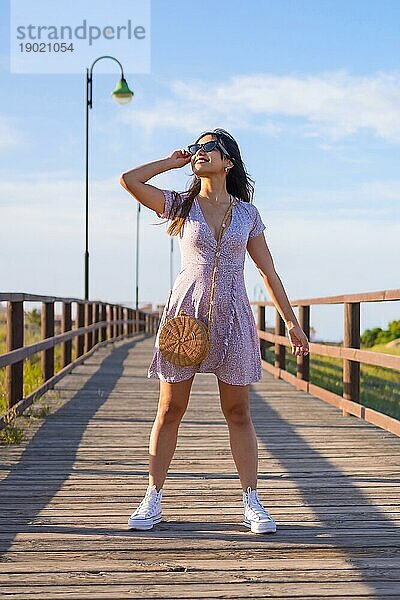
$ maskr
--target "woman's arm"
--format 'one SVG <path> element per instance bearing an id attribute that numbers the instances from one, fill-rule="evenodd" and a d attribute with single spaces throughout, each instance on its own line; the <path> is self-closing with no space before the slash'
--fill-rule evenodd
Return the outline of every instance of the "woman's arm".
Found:
<path id="1" fill-rule="evenodd" d="M 191 156 L 184 148 L 173 152 L 165 158 L 143 164 L 121 174 L 119 180 L 121 185 L 136 199 L 145 206 L 159 213 L 163 213 L 165 199 L 161 190 L 155 186 L 145 183 L 149 179 L 168 170 L 182 167 L 190 161 Z"/>
<path id="2" fill-rule="evenodd" d="M 294 354 L 307 354 L 309 351 L 307 338 L 300 326 L 293 310 L 291 306 L 281 280 L 275 269 L 274 263 L 263 233 L 248 240 L 247 249 L 252 259 L 256 265 L 262 277 L 268 292 L 278 311 L 285 323 L 288 331 L 289 338 L 292 344 L 292 349 Z"/>

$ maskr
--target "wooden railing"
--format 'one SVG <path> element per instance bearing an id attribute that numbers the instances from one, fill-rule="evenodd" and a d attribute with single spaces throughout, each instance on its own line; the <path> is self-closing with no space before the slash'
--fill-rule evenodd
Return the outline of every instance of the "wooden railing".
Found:
<path id="1" fill-rule="evenodd" d="M 112 342 L 141 333 L 152 334 L 156 332 L 159 321 L 159 312 L 136 310 L 125 306 L 99 301 L 87 301 L 77 298 L 66 298 L 20 293 L 0 293 L 0 302 L 7 302 L 6 322 L 7 332 L 7 351 L 0 356 L 0 368 L 6 368 L 7 390 L 7 412 L 0 417 L 0 429 L 4 426 L 8 416 L 20 414 L 42 394 L 53 387 L 58 380 L 91 355 L 95 349 Z M 32 302 L 41 303 L 41 341 L 24 346 L 24 302 Z M 41 369 L 42 385 L 27 396 L 23 398 L 24 374 L 24 360 L 37 352 L 41 352 Z M 61 333 L 55 336 L 55 303 L 62 304 L 61 325 Z M 61 370 L 54 374 L 54 348 L 61 343 Z M 76 358 L 72 361 L 72 344 L 74 340 Z M 75 323 L 72 319 L 72 306 L 75 302 Z"/>
<path id="2" fill-rule="evenodd" d="M 7 368 L 7 413 L 0 417 L 0 428 L 4 427 L 8 414 L 19 415 L 42 394 L 53 387 L 58 380 L 91 355 L 94 350 L 108 343 L 143 332 L 151 335 L 156 333 L 160 317 L 159 311 L 136 310 L 125 306 L 99 301 L 87 301 L 77 298 L 63 298 L 20 293 L 0 293 L 0 302 L 7 302 L 7 352 L 0 356 L 0 368 Z M 343 415 L 353 415 L 400 436 L 400 421 L 373 409 L 360 405 L 360 364 L 373 365 L 400 371 L 400 356 L 360 349 L 360 303 L 400 300 L 400 289 L 383 291 L 297 300 L 292 301 L 290 305 L 298 307 L 298 321 L 309 340 L 310 328 L 310 309 L 311 305 L 344 304 L 344 334 L 342 347 L 309 342 L 310 354 L 296 358 L 296 376 L 286 370 L 286 349 L 292 347 L 286 334 L 284 321 L 276 310 L 274 333 L 266 330 L 265 308 L 274 304 L 268 301 L 251 301 L 257 306 L 258 326 L 263 367 L 274 375 L 315 396 L 341 409 Z M 343 392 L 342 396 L 310 382 L 310 357 L 314 354 L 343 359 Z M 24 302 L 40 302 L 42 306 L 41 317 L 41 341 L 24 347 Z M 41 352 L 42 385 L 23 398 L 24 370 L 24 360 L 37 352 Z M 54 317 L 55 302 L 62 304 L 61 333 L 55 336 Z M 61 345 L 61 370 L 54 374 L 54 347 Z M 267 345 L 274 345 L 274 365 L 267 362 L 265 357 Z M 75 322 L 72 321 L 72 303 L 76 303 Z M 74 340 L 76 357 L 72 361 L 72 344 Z"/>
<path id="3" fill-rule="evenodd" d="M 265 307 L 275 305 L 270 301 L 251 301 L 257 308 L 257 323 L 263 367 L 275 376 L 292 384 L 297 388 L 313 395 L 341 409 L 343 415 L 353 415 L 400 436 L 400 421 L 371 408 L 360 405 L 360 364 L 373 365 L 400 371 L 400 356 L 360 349 L 360 304 L 366 302 L 396 301 L 400 299 L 400 289 L 389 290 L 356 294 L 304 299 L 291 301 L 291 306 L 298 306 L 298 322 L 309 340 L 310 328 L 310 309 L 311 305 L 343 304 L 344 312 L 344 324 L 343 347 L 309 342 L 310 355 L 296 357 L 297 367 L 296 376 L 286 371 L 286 348 L 291 349 L 291 344 L 285 332 L 285 323 L 276 309 L 274 332 L 266 331 Z M 343 395 L 341 396 L 310 382 L 310 357 L 314 354 L 343 359 Z M 265 361 L 266 341 L 274 345 L 274 364 Z"/>

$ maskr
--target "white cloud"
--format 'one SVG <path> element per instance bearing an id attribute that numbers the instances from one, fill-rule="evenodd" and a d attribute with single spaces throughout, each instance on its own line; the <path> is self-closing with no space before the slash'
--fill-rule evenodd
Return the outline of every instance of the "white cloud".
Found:
<path id="1" fill-rule="evenodd" d="M 59 239 L 59 236 L 71 235 L 76 239 L 80 239 L 84 226 L 85 202 L 85 192 L 84 181 L 65 171 L 53 171 L 20 175 L 17 179 L 8 179 L 4 172 L 0 176 L 0 202 L 1 218 L 4 240 L 8 230 L 13 236 L 20 235 L 22 240 L 23 236 L 32 232 L 36 236 L 44 235 L 51 239 Z M 119 237 L 131 234 L 131 223 L 127 219 L 127 214 L 132 215 L 137 203 L 120 185 L 117 178 L 90 181 L 89 194 L 89 214 L 91 225 L 97 236 L 105 239 L 111 231 L 118 232 Z M 143 214 L 148 223 L 159 221 L 150 209 L 144 209 Z M 109 236 L 108 243 L 115 244 L 115 238 Z"/>
<path id="2" fill-rule="evenodd" d="M 348 185 L 341 188 L 292 188 L 281 186 L 277 187 L 267 186 L 256 186 L 257 198 L 257 204 L 265 207 L 270 212 L 285 210 L 293 214 L 298 211 L 315 214 L 319 213 L 326 216 L 334 215 L 357 219 L 362 216 L 371 218 L 394 219 L 400 221 L 400 180 L 372 180 Z"/>
<path id="3" fill-rule="evenodd" d="M 283 130 L 297 131 L 304 136 L 329 138 L 334 141 L 367 129 L 386 141 L 400 142 L 400 75 L 396 73 L 379 73 L 367 76 L 352 75 L 342 70 L 317 75 L 286 75 L 282 76 L 266 74 L 238 75 L 224 82 L 215 83 L 197 80 L 174 81 L 168 84 L 175 98 L 156 103 L 148 109 L 134 110 L 129 114 L 121 115 L 123 121 L 141 125 L 148 135 L 160 127 L 177 128 L 192 132 L 220 123 L 222 115 L 227 128 L 232 128 L 265 132 L 270 135 L 276 135 Z"/>
<path id="4" fill-rule="evenodd" d="M 25 174 L 16 179 L 8 179 L 4 170 L 0 175 L 0 219 L 2 230 L 0 238 L 0 281 L 2 291 L 22 291 L 55 295 L 82 296 L 85 219 L 84 181 L 66 171 Z M 91 181 L 89 199 L 89 225 L 90 287 L 92 296 L 116 302 L 134 297 L 136 226 L 137 202 L 120 186 L 119 180 L 109 179 Z M 150 209 L 142 208 L 140 223 L 140 256 L 141 300 L 156 299 L 161 300 L 169 282 L 169 238 L 165 233 L 166 225 Z M 161 188 L 174 189 L 171 176 L 165 175 L 154 182 Z M 154 278 L 148 266 L 155 260 L 161 277 Z M 174 258 L 175 272 L 179 256 Z"/>
<path id="5" fill-rule="evenodd" d="M 9 117 L 0 117 L 0 150 L 6 150 L 11 149 L 18 146 L 23 142 L 23 136 L 21 132 L 18 128 L 16 124 L 16 119 Z"/>
<path id="6" fill-rule="evenodd" d="M 277 134 L 282 128 L 271 122 L 267 122 L 255 124 L 249 118 L 244 116 L 245 111 L 227 112 L 222 108 L 216 108 L 202 107 L 195 103 L 176 98 L 162 101 L 149 109 L 141 109 L 136 107 L 131 113 L 126 112 L 119 117 L 122 122 L 131 124 L 132 126 L 139 125 L 143 130 L 145 136 L 149 137 L 160 128 L 180 129 L 190 134 L 207 128 L 220 126 L 222 116 L 226 128 L 263 131 L 271 135 Z"/>

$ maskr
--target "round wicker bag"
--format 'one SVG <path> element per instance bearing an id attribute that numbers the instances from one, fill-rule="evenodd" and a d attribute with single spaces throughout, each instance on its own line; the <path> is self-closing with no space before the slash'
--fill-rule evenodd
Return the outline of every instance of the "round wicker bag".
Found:
<path id="1" fill-rule="evenodd" d="M 213 317 L 213 302 L 216 276 L 220 244 L 223 230 L 226 224 L 226 219 L 236 202 L 236 198 L 232 200 L 228 208 L 221 225 L 217 242 L 217 248 L 213 272 L 208 317 L 208 325 L 199 319 L 185 313 L 181 310 L 177 316 L 166 319 L 160 330 L 159 337 L 159 349 L 162 354 L 168 361 L 177 366 L 191 366 L 196 365 L 202 362 L 210 352 L 211 342 L 211 325 Z M 166 315 L 169 307 L 169 302 L 172 292 L 171 288 L 167 304 Z"/>
<path id="2" fill-rule="evenodd" d="M 159 348 L 165 358 L 175 365 L 180 366 L 190 366 L 198 364 L 203 361 L 208 354 L 210 349 L 211 339 L 207 325 L 199 319 L 186 314 L 182 310 L 177 316 L 167 320 L 160 331 L 159 342 Z"/>

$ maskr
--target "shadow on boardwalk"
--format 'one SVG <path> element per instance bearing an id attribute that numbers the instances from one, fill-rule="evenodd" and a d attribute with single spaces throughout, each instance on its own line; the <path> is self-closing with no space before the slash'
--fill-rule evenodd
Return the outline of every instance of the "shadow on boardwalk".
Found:
<path id="1" fill-rule="evenodd" d="M 89 422 L 102 405 L 107 401 L 124 369 L 123 364 L 130 351 L 144 339 L 141 335 L 131 341 L 113 349 L 103 360 L 100 367 L 74 395 L 71 399 L 64 404 L 58 411 L 48 416 L 43 424 L 38 430 L 23 453 L 17 464 L 12 466 L 8 475 L 0 483 L 0 503 L 12 504 L 14 497 L 15 490 L 19 490 L 17 497 L 21 498 L 25 489 L 28 497 L 31 487 L 30 474 L 32 470 L 37 472 L 38 467 L 35 461 L 42 451 L 50 432 L 54 431 L 57 421 L 61 422 L 75 412 L 79 412 L 80 420 L 74 420 L 74 428 L 68 428 L 68 439 L 64 434 L 64 427 L 60 424 L 60 434 L 56 439 L 55 444 L 51 449 L 57 454 L 62 454 L 63 458 L 62 466 L 46 480 L 47 473 L 44 466 L 41 475 L 41 484 L 35 483 L 35 494 L 29 506 L 29 514 L 24 510 L 19 514 L 17 503 L 11 514 L 17 514 L 19 518 L 18 531 L 33 531 L 29 524 L 52 499 L 72 473 L 77 451 L 82 438 Z M 0 552 L 6 552 L 14 540 L 14 534 L 10 534 L 9 540 L 4 532 L 0 541 Z M 93 389 L 101 390 L 100 394 L 93 394 Z M 104 372 L 108 372 L 109 376 L 105 379 Z M 44 465 L 44 461 L 37 464 Z M 36 532 L 38 527 L 33 528 Z"/>

